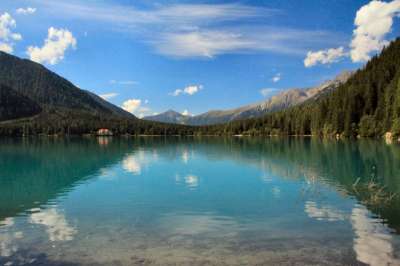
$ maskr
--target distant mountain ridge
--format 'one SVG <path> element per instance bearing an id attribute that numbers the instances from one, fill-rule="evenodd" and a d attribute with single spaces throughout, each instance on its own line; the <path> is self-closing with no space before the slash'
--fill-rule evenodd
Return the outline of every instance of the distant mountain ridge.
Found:
<path id="1" fill-rule="evenodd" d="M 182 124 L 186 124 L 189 117 L 190 116 L 184 115 L 182 114 L 173 110 L 167 110 L 167 111 L 160 114 L 155 115 L 151 116 L 144 117 L 143 119 L 153 121 L 168 123 Z"/>
<path id="2" fill-rule="evenodd" d="M 172 110 L 157 115 L 145 117 L 142 119 L 160 122 L 193 125 L 206 125 L 224 123 L 237 120 L 259 117 L 268 113 L 281 110 L 298 105 L 306 101 L 319 97 L 328 92 L 336 88 L 347 81 L 351 76 L 354 73 L 350 71 L 344 71 L 332 80 L 327 81 L 318 86 L 306 89 L 290 89 L 273 96 L 265 101 L 229 110 L 214 110 L 195 116 L 187 116 Z"/>
<path id="3" fill-rule="evenodd" d="M 64 113 L 73 112 L 78 115 L 81 113 L 87 115 L 117 118 L 135 118 L 133 115 L 112 104 L 107 102 L 95 94 L 80 89 L 67 80 L 63 78 L 41 65 L 26 59 L 21 59 L 15 56 L 0 51 L 0 81 L 3 97 L 0 103 L 5 109 L 5 104 L 10 104 L 6 96 L 24 98 L 27 105 L 27 100 L 33 105 L 40 106 L 40 112 L 55 113 L 53 112 Z M 37 114 L 38 108 L 33 108 L 31 113 L 25 112 L 26 117 Z M 15 118 L 20 116 L 16 114 Z M 11 106 L 7 109 L 11 110 Z M 14 117 L 9 115 L 6 117 Z M 10 89 L 14 92 L 9 91 Z"/>

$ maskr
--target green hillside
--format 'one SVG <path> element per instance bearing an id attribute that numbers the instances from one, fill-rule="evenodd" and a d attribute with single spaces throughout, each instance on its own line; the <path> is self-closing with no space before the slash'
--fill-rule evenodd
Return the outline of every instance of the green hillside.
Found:
<path id="1" fill-rule="evenodd" d="M 200 131 L 215 134 L 243 134 L 266 135 L 328 135 L 357 136 L 374 137 L 381 136 L 390 131 L 396 136 L 400 135 L 400 39 L 396 39 L 377 56 L 373 57 L 363 68 L 359 70 L 345 83 L 341 85 L 335 90 L 314 101 L 308 101 L 299 106 L 270 114 L 258 119 L 243 120 L 222 125 L 203 127 Z"/>

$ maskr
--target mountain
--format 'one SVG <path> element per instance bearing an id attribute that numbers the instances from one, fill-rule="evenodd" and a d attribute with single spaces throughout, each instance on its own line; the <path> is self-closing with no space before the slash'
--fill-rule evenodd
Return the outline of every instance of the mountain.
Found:
<path id="1" fill-rule="evenodd" d="M 358 70 L 349 78 L 335 89 L 326 91 L 323 98 L 321 92 L 309 100 L 297 105 L 280 111 L 267 114 L 260 118 L 232 122 L 228 125 L 215 125 L 201 128 L 199 134 L 239 134 L 262 135 L 311 135 L 345 137 L 380 137 L 384 136 L 388 139 L 395 137 L 400 139 L 400 37 L 384 48 L 380 54 L 373 57 L 362 68 Z"/>
<path id="2" fill-rule="evenodd" d="M 133 115 L 110 103 L 93 93 L 79 88 L 64 78 L 34 62 L 16 57 L 0 51 L 0 136 L 42 135 L 71 135 L 94 134 L 100 128 L 108 128 L 116 135 L 124 134 L 141 135 L 185 135 L 194 134 L 194 129 L 190 127 L 176 124 L 169 124 L 140 120 Z"/>
<path id="3" fill-rule="evenodd" d="M 42 110 L 39 105 L 27 97 L 22 95 L 10 88 L 4 85 L 0 85 L 0 121 L 15 119 L 35 115 L 41 112 Z"/>
<path id="4" fill-rule="evenodd" d="M 191 117 L 183 115 L 182 114 L 173 110 L 169 110 L 167 111 L 156 115 L 150 116 L 148 116 L 143 119 L 147 120 L 160 122 L 167 123 L 182 124 L 186 124 L 188 119 Z"/>
<path id="5" fill-rule="evenodd" d="M 67 80 L 52 72 L 41 65 L 26 59 L 22 59 L 0 51 L 0 84 L 4 85 L 3 91 L 5 87 L 12 89 L 20 97 L 22 96 L 40 106 L 42 112 L 52 113 L 51 112 L 65 113 L 71 111 L 77 113 L 84 113 L 88 115 L 118 118 L 135 118 L 131 114 L 105 101 L 92 93 L 80 89 Z M 33 111 L 31 115 L 36 114 Z"/>
<path id="6" fill-rule="evenodd" d="M 169 123 L 193 125 L 207 125 L 223 123 L 238 120 L 260 117 L 268 113 L 281 110 L 298 105 L 304 102 L 318 97 L 336 88 L 348 80 L 354 72 L 346 71 L 340 74 L 332 80 L 329 80 L 318 86 L 306 89 L 290 89 L 282 92 L 262 102 L 241 107 L 229 110 L 214 110 L 195 116 L 185 116 L 172 110 L 166 112 L 155 116 L 143 117 L 147 120 Z"/>

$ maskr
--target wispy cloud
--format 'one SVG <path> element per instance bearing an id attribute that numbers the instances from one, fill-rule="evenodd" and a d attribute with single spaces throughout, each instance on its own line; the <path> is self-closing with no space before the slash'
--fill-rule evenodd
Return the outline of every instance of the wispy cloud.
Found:
<path id="1" fill-rule="evenodd" d="M 188 86 L 183 89 L 177 89 L 173 92 L 169 94 L 173 96 L 178 96 L 182 94 L 190 95 L 194 95 L 195 94 L 204 88 L 203 87 L 202 85 L 191 85 L 189 86 Z"/>
<path id="2" fill-rule="evenodd" d="M 298 30 L 281 27 L 259 26 L 243 26 L 239 24 L 236 26 L 223 26 L 208 28 L 199 28 L 194 30 L 167 32 L 163 32 L 158 35 L 153 36 L 149 42 L 155 47 L 157 53 L 178 58 L 199 57 L 212 58 L 222 54 L 245 53 L 272 52 L 282 54 L 302 55 L 307 51 L 307 47 L 326 43 L 330 33 L 319 31 Z"/>
<path id="3" fill-rule="evenodd" d="M 49 9 L 54 12 L 64 12 L 64 15 L 73 16 L 83 19 L 103 21 L 124 26 L 134 26 L 139 24 L 182 25 L 206 24 L 227 21 L 235 21 L 239 19 L 270 16 L 279 12 L 278 10 L 256 7 L 240 4 L 185 4 L 159 5 L 153 8 L 139 9 L 132 6 L 126 6 L 113 4 L 112 7 L 106 4 L 94 4 L 80 3 L 76 1 L 63 2 L 59 1 L 36 1 L 45 9 Z"/>
<path id="4" fill-rule="evenodd" d="M 260 90 L 260 94 L 264 97 L 268 97 L 273 95 L 274 94 L 279 90 L 275 88 L 264 88 Z"/>
<path id="5" fill-rule="evenodd" d="M 99 96 L 104 99 L 107 100 L 111 99 L 119 95 L 118 93 L 108 93 L 104 94 L 100 94 Z"/>
<path id="6" fill-rule="evenodd" d="M 47 1 L 43 2 L 35 2 L 50 14 L 105 24 L 106 28 L 125 32 L 142 41 L 154 47 L 154 51 L 162 55 L 179 58 L 196 57 L 202 57 L 209 58 L 228 53 L 270 52 L 298 54 L 303 54 L 311 47 L 315 47 L 322 44 L 332 45 L 332 39 L 338 40 L 338 36 L 331 38 L 333 34 L 321 31 L 310 31 L 298 29 L 271 26 L 271 17 L 280 16 L 284 13 L 278 10 L 236 3 L 232 4 L 187 4 L 157 5 L 150 8 L 140 9 L 130 6 L 112 6 L 91 2 L 78 3 L 74 2 Z"/>
<path id="7" fill-rule="evenodd" d="M 129 80 L 120 80 L 122 81 L 116 80 L 110 80 L 109 83 L 112 84 L 123 85 L 127 86 L 136 85 L 139 83 L 137 81 Z"/>
<path id="8" fill-rule="evenodd" d="M 36 12 L 36 8 L 28 7 L 24 8 L 20 8 L 16 9 L 16 13 L 21 15 L 25 15 L 34 14 Z"/>

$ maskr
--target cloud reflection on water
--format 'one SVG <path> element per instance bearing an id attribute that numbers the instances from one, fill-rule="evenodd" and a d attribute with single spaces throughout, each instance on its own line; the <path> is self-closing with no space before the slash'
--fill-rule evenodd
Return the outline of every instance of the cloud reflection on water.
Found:
<path id="1" fill-rule="evenodd" d="M 342 221 L 346 219 L 346 217 L 345 213 L 338 209 L 332 206 L 326 205 L 322 205 L 318 206 L 317 202 L 311 201 L 306 201 L 305 206 L 305 211 L 310 218 L 314 218 L 321 221 Z"/>
<path id="2" fill-rule="evenodd" d="M 32 213 L 28 221 L 33 224 L 37 224 L 42 225 L 46 227 L 46 231 L 48 234 L 50 241 L 68 241 L 73 240 L 74 236 L 79 232 L 75 228 L 70 225 L 67 221 L 64 214 L 60 213 L 56 208 L 50 208 L 52 209 L 43 210 L 40 212 Z"/>
<path id="3" fill-rule="evenodd" d="M 378 219 L 374 219 L 369 216 L 369 212 L 364 206 L 358 206 L 352 209 L 351 221 L 355 234 L 355 236 L 353 248 L 356 253 L 357 259 L 359 261 L 372 266 L 389 265 L 400 265 L 400 260 L 394 257 L 394 250 L 392 242 L 392 236 L 391 236 L 388 228 Z"/>
<path id="4" fill-rule="evenodd" d="M 1 221 L 0 222 L 0 229 L 4 229 L 8 230 L 4 232 L 0 230 L 0 257 L 9 257 L 11 256 L 18 251 L 18 245 L 16 242 L 17 239 L 19 239 L 23 238 L 23 233 L 20 231 L 13 232 L 13 231 L 9 229 L 14 226 L 15 222 L 13 218 L 6 218 L 5 220 Z"/>

